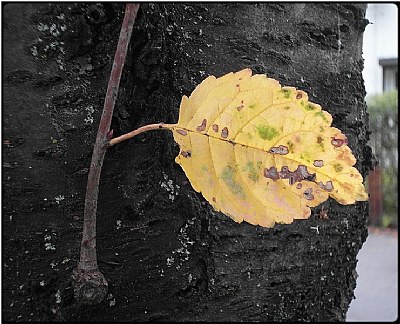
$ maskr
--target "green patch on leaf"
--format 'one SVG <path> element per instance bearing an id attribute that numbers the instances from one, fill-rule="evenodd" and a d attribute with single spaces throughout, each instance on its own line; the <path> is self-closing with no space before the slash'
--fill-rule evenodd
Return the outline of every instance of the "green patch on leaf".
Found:
<path id="1" fill-rule="evenodd" d="M 310 162 L 311 158 L 310 159 L 310 154 L 307 152 L 303 152 L 302 154 L 301 152 L 300 158 L 308 162 Z"/>
<path id="2" fill-rule="evenodd" d="M 250 105 L 249 104 L 249 108 L 253 109 L 257 106 L 254 104 Z"/>
<path id="3" fill-rule="evenodd" d="M 248 178 L 254 182 L 258 182 L 259 180 L 259 176 L 262 162 L 261 161 L 257 161 L 257 162 L 255 165 L 253 161 L 249 161 L 243 169 L 244 172 L 247 172 Z"/>
<path id="4" fill-rule="evenodd" d="M 288 147 L 288 149 L 290 153 L 294 153 L 294 148 L 293 150 L 294 146 L 294 143 L 290 141 L 286 141 L 288 142 L 286 143 Z"/>
<path id="5" fill-rule="evenodd" d="M 279 133 L 276 128 L 272 127 L 273 126 L 261 125 L 256 126 L 256 127 L 259 137 L 265 140 L 271 140 L 279 135 Z"/>
<path id="6" fill-rule="evenodd" d="M 322 152 L 325 152 L 324 143 L 324 139 L 320 136 L 318 136 L 317 139 L 316 144 L 317 142 L 317 144 L 321 149 Z"/>
<path id="7" fill-rule="evenodd" d="M 312 111 L 316 109 L 316 106 L 315 106 L 311 104 L 307 104 L 305 107 L 305 110 L 310 111 Z"/>
<path id="8" fill-rule="evenodd" d="M 282 89 L 281 91 L 283 94 L 285 99 L 290 99 L 291 97 L 291 92 L 292 94 L 291 90 L 286 89 Z"/>
<path id="9" fill-rule="evenodd" d="M 321 111 L 317 112 L 316 111 L 315 116 L 322 118 L 326 123 L 327 121 L 327 120 L 323 112 Z"/>
<path id="10" fill-rule="evenodd" d="M 236 171 L 234 168 L 228 165 L 224 169 L 221 174 L 221 178 L 224 182 L 229 188 L 233 194 L 241 196 L 244 200 L 245 197 L 245 193 L 244 195 L 243 188 L 238 184 L 237 184 L 234 178 Z"/>
<path id="11" fill-rule="evenodd" d="M 337 163 L 338 164 L 334 164 L 333 166 L 336 172 L 341 172 L 343 170 L 343 166 L 341 164 Z"/>

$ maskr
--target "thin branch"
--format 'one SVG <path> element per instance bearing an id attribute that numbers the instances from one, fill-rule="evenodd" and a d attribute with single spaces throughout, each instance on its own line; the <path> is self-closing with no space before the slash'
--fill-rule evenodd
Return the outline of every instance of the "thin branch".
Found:
<path id="1" fill-rule="evenodd" d="M 120 33 L 110 77 L 107 89 L 103 110 L 93 151 L 91 163 L 88 178 L 86 191 L 84 217 L 80 259 L 77 269 L 74 272 L 73 277 L 75 298 L 82 303 L 95 304 L 99 303 L 105 296 L 107 292 L 107 282 L 102 274 L 98 269 L 96 247 L 96 215 L 100 176 L 106 150 L 108 146 L 108 140 L 107 136 L 109 132 L 115 103 L 118 93 L 120 81 L 129 43 L 132 33 L 134 23 L 139 8 L 139 4 L 128 3 L 125 8 L 125 14 Z"/>
<path id="2" fill-rule="evenodd" d="M 85 202 L 83 233 L 81 254 L 79 267 L 88 270 L 97 269 L 96 240 L 96 217 L 97 203 L 100 175 L 105 153 L 106 152 L 107 134 L 109 132 L 116 99 L 118 94 L 119 86 L 128 46 L 137 12 L 139 8 L 139 4 L 127 4 L 116 51 L 105 98 L 103 112 L 101 117 L 96 140 L 94 147 L 88 178 Z"/>

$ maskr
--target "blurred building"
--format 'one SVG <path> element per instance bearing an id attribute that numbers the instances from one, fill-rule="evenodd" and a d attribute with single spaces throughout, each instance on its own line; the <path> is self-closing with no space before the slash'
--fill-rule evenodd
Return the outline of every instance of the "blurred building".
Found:
<path id="1" fill-rule="evenodd" d="M 390 110 L 380 109 L 371 110 L 373 105 L 369 103 L 371 137 L 370 144 L 379 163 L 368 177 L 368 189 L 370 196 L 370 215 L 369 224 L 377 226 L 397 226 L 397 214 L 396 210 L 398 205 L 396 187 L 397 189 L 398 161 L 398 119 L 397 106 Z M 370 97 L 398 89 L 398 9 L 395 4 L 387 3 L 368 3 L 366 17 L 370 22 L 366 27 L 363 40 L 363 47 L 364 69 L 363 74 L 367 96 L 367 104 Z"/>
<path id="2" fill-rule="evenodd" d="M 398 83 L 398 8 L 396 4 L 386 3 L 372 3 L 367 6 L 366 18 L 371 22 L 366 27 L 364 34 L 363 46 L 364 69 L 363 74 L 367 96 L 378 94 L 388 90 L 397 89 Z"/>

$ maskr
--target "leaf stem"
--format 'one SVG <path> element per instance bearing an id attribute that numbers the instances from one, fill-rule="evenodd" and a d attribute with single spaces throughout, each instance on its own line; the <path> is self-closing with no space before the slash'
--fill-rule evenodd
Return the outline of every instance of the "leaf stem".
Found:
<path id="1" fill-rule="evenodd" d="M 146 132 L 151 130 L 170 129 L 177 125 L 173 124 L 158 123 L 154 124 L 151 124 L 143 126 L 135 130 L 112 139 L 108 142 L 108 146 L 113 146 L 121 142 L 129 139 L 141 133 Z"/>

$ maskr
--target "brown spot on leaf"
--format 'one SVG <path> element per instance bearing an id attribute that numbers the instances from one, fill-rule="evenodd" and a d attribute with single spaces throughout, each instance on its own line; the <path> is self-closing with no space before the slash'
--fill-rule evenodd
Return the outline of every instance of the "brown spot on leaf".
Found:
<path id="1" fill-rule="evenodd" d="M 312 193 L 313 191 L 313 189 L 311 188 L 309 188 L 305 190 L 304 193 L 306 195 L 308 195 Z"/>
<path id="2" fill-rule="evenodd" d="M 307 167 L 303 165 L 299 165 L 295 171 L 290 171 L 287 166 L 283 166 L 281 167 L 281 171 L 278 172 L 279 177 L 282 179 L 289 179 L 289 184 L 292 185 L 296 182 L 301 182 L 302 180 L 315 181 L 316 176 L 315 173 L 311 174 L 308 172 Z M 298 188 L 299 189 L 302 187 Z"/>
<path id="3" fill-rule="evenodd" d="M 339 147 L 343 145 L 343 144 L 347 144 L 348 143 L 347 138 L 341 139 L 337 139 L 339 138 L 332 137 L 331 144 L 336 147 Z"/>
<path id="4" fill-rule="evenodd" d="M 297 170 L 300 174 L 303 179 L 310 181 L 314 181 L 315 179 L 315 172 L 314 174 L 310 174 L 308 171 L 306 166 L 304 165 L 299 165 L 297 169 Z"/>
<path id="5" fill-rule="evenodd" d="M 186 130 L 178 129 L 176 130 L 178 134 L 179 133 L 181 135 L 186 136 L 187 135 L 187 131 Z"/>
<path id="6" fill-rule="evenodd" d="M 338 139 L 333 138 L 331 141 L 331 143 L 334 147 L 338 147 L 342 146 L 344 142 L 342 141 L 344 140 Z"/>
<path id="7" fill-rule="evenodd" d="M 312 200 L 314 199 L 314 195 L 312 194 L 313 190 L 312 188 L 310 188 L 306 189 L 303 193 L 304 197 L 308 200 Z"/>
<path id="8" fill-rule="evenodd" d="M 320 136 L 318 136 L 317 139 L 317 144 L 321 144 L 323 140 L 324 139 Z"/>
<path id="9" fill-rule="evenodd" d="M 212 201 L 215 202 L 216 202 L 216 198 L 214 197 L 212 197 Z"/>
<path id="10" fill-rule="evenodd" d="M 279 173 L 280 178 L 285 179 L 289 178 L 289 177 L 292 172 L 290 171 L 289 170 L 287 166 L 283 166 L 282 165 L 281 170 Z"/>
<path id="11" fill-rule="evenodd" d="M 316 167 L 322 167 L 323 165 L 323 160 L 314 160 L 313 165 Z"/>
<path id="12" fill-rule="evenodd" d="M 296 99 L 301 99 L 302 97 L 302 93 L 301 92 L 297 92 L 296 97 Z"/>
<path id="13" fill-rule="evenodd" d="M 235 108 L 239 111 L 241 111 L 244 107 L 243 100 L 241 100 L 241 105 Z"/>
<path id="14" fill-rule="evenodd" d="M 314 174 L 316 173 L 312 174 L 306 177 L 305 180 L 309 181 L 314 182 L 316 178 L 316 174 Z"/>
<path id="15" fill-rule="evenodd" d="M 264 171 L 264 177 L 269 178 L 275 181 L 279 179 L 279 174 L 274 166 L 270 167 L 272 168 L 265 168 Z"/>
<path id="16" fill-rule="evenodd" d="M 189 150 L 187 151 L 181 151 L 181 155 L 186 158 L 191 157 L 191 151 Z"/>
<path id="17" fill-rule="evenodd" d="M 203 119 L 202 124 L 199 126 L 197 126 L 196 131 L 201 132 L 205 130 L 206 128 L 207 120 L 205 119 Z"/>
<path id="18" fill-rule="evenodd" d="M 299 182 L 296 186 L 297 189 L 301 189 L 302 188 L 302 184 L 300 183 Z"/>
<path id="19" fill-rule="evenodd" d="M 288 148 L 287 146 L 279 145 L 279 147 L 272 147 L 269 151 L 269 153 L 276 154 L 278 154 L 285 155 L 289 153 Z"/>
<path id="20" fill-rule="evenodd" d="M 327 181 L 326 186 L 325 184 L 325 189 L 329 191 L 333 190 L 333 186 L 332 181 Z"/>
<path id="21" fill-rule="evenodd" d="M 229 134 L 228 128 L 226 127 L 224 127 L 221 132 L 221 137 L 223 138 L 227 138 Z"/>
<path id="22" fill-rule="evenodd" d="M 318 182 L 318 184 L 321 188 L 330 192 L 331 191 L 334 189 L 332 182 L 333 181 L 327 181 L 326 184 L 321 183 L 323 182 Z"/>
<path id="23" fill-rule="evenodd" d="M 214 132 L 218 132 L 219 128 L 220 127 L 216 124 L 214 124 L 213 123 L 212 128 L 214 131 Z"/>

